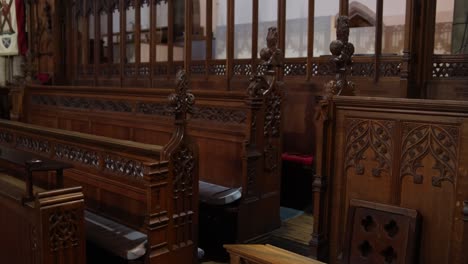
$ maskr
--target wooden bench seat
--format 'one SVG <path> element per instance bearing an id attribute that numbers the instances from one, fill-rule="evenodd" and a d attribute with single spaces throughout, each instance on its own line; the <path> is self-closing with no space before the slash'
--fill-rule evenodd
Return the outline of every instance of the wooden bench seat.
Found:
<path id="1" fill-rule="evenodd" d="M 236 188 L 231 188 L 219 185 L 206 182 L 199 180 L 199 193 L 200 197 L 199 199 L 201 203 L 213 205 L 227 205 L 237 201 L 242 198 L 242 187 Z"/>
<path id="2" fill-rule="evenodd" d="M 231 264 L 239 264 L 243 263 L 256 264 L 323 264 L 325 263 L 312 259 L 308 258 L 286 250 L 270 245 L 262 245 L 256 244 L 244 245 L 239 244 L 235 245 L 225 245 L 226 250 L 230 253 L 231 259 Z"/>
<path id="3" fill-rule="evenodd" d="M 109 251 L 115 255 L 127 260 L 135 260 L 143 257 L 146 253 L 147 235 L 139 231 L 114 221 L 110 219 L 91 212 L 86 209 L 85 214 L 86 234 L 87 240 L 91 241 L 98 246 Z"/>

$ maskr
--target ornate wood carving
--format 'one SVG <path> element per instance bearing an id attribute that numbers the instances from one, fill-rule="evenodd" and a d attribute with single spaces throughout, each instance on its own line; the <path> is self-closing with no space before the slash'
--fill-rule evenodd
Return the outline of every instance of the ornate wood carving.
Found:
<path id="1" fill-rule="evenodd" d="M 402 63 L 400 62 L 382 62 L 382 64 L 380 66 L 380 75 L 384 77 L 399 77 L 401 72 Z"/>
<path id="2" fill-rule="evenodd" d="M 468 75 L 468 63 L 466 59 L 462 58 L 458 55 L 433 55 L 432 72 L 432 77 L 436 79 L 466 79 Z"/>
<path id="3" fill-rule="evenodd" d="M 79 238 L 78 238 L 79 214 L 78 210 L 59 210 L 49 215 L 49 233 L 50 251 L 57 251 L 69 248 L 78 246 Z"/>
<path id="4" fill-rule="evenodd" d="M 132 107 L 129 102 L 121 101 L 103 100 L 84 97 L 59 96 L 43 95 L 32 95 L 31 98 L 32 103 L 37 105 L 52 106 L 56 106 L 69 108 L 88 109 L 103 111 L 120 112 L 132 112 Z"/>
<path id="5" fill-rule="evenodd" d="M 278 137 L 280 136 L 281 124 L 281 114 L 282 94 L 282 90 L 279 84 L 277 88 L 272 92 L 264 99 L 267 100 L 267 105 L 265 115 L 264 134 L 265 136 Z"/>
<path id="6" fill-rule="evenodd" d="M 243 124 L 246 122 L 247 116 L 246 112 L 241 110 L 213 107 L 195 107 L 192 116 L 193 119 L 200 119 L 218 122 L 225 123 L 230 123 Z"/>
<path id="7" fill-rule="evenodd" d="M 104 158 L 104 170 L 107 171 L 125 176 L 129 177 L 138 178 L 142 178 L 144 175 L 144 167 L 142 162 L 112 155 L 106 155 Z"/>
<path id="8" fill-rule="evenodd" d="M 424 181 L 423 176 L 416 171 L 423 166 L 422 161 L 427 155 L 431 155 L 435 159 L 435 163 L 432 168 L 439 171 L 439 175 L 433 175 L 432 180 L 433 186 L 440 187 L 443 181 L 448 181 L 454 184 L 454 180 L 457 174 L 458 162 L 458 157 L 459 127 L 446 125 L 434 124 L 403 123 L 403 138 L 401 162 L 401 177 L 408 175 L 413 176 L 415 184 L 420 184 Z"/>
<path id="9" fill-rule="evenodd" d="M 307 75 L 307 63 L 285 63 L 284 68 L 284 75 L 287 76 L 303 76 Z"/>
<path id="10" fill-rule="evenodd" d="M 82 164 L 95 167 L 100 167 L 100 160 L 98 154 L 95 152 L 90 150 L 86 150 L 72 146 L 63 145 L 58 143 L 55 147 L 55 156 L 59 159 L 65 160 L 82 163 Z"/>
<path id="11" fill-rule="evenodd" d="M 277 169 L 279 165 L 278 162 L 278 157 L 280 157 L 280 155 L 278 147 L 271 144 L 268 144 L 265 148 L 264 153 L 265 165 L 265 169 L 269 171 L 273 171 Z"/>
<path id="12" fill-rule="evenodd" d="M 246 157 L 244 159 L 245 176 L 247 180 L 246 185 L 247 198 L 254 198 L 257 194 L 257 188 L 256 179 L 258 174 L 263 173 L 278 173 L 279 163 L 279 147 L 276 140 L 280 137 L 282 93 L 282 82 L 278 81 L 279 74 L 277 70 L 283 66 L 283 59 L 281 50 L 278 47 L 278 30 L 274 27 L 270 27 L 266 38 L 267 46 L 260 51 L 260 56 L 264 63 L 257 66 L 257 74 L 251 77 L 247 91 L 248 98 L 247 103 L 251 111 L 249 119 L 250 129 L 250 136 L 245 146 Z M 263 145 L 259 146 L 257 137 L 259 112 L 262 107 L 262 100 L 265 106 L 264 111 L 263 130 L 264 140 Z M 259 171 L 262 156 L 264 171 Z"/>
<path id="13" fill-rule="evenodd" d="M 327 97 L 331 98 L 336 95 L 355 95 L 354 85 L 352 82 L 347 80 L 348 69 L 352 62 L 352 56 L 354 53 L 354 47 L 352 43 L 348 42 L 349 38 L 349 18 L 346 16 L 339 16 L 337 24 L 337 40 L 331 42 L 330 46 L 330 50 L 333 55 L 332 61 L 334 62 L 335 66 L 336 75 L 335 80 L 328 82 L 325 86 L 326 90 L 325 92 Z"/>
<path id="14" fill-rule="evenodd" d="M 177 88 L 176 93 L 170 95 L 169 100 L 172 110 L 176 117 L 176 120 L 182 120 L 186 121 L 187 115 L 193 113 L 193 108 L 195 101 L 194 95 L 188 92 L 189 84 L 185 71 L 179 71 L 176 77 L 177 84 Z"/>
<path id="15" fill-rule="evenodd" d="M 372 62 L 361 62 L 359 63 L 353 62 L 353 64 L 351 68 L 351 75 L 353 76 L 366 77 L 370 77 L 374 76 L 375 70 L 375 64 Z"/>
<path id="16" fill-rule="evenodd" d="M 195 64 L 190 66 L 191 72 L 192 74 L 197 75 L 204 75 L 206 73 L 206 69 L 204 64 Z"/>
<path id="17" fill-rule="evenodd" d="M 0 131 L 0 142 L 9 144 L 13 142 L 13 136 L 10 132 L 6 131 Z"/>
<path id="18" fill-rule="evenodd" d="M 170 114 L 171 114 L 167 105 L 168 104 L 156 103 L 139 102 L 137 105 L 137 109 L 136 112 L 138 113 L 142 113 L 147 115 L 151 115 L 170 116 Z"/>
<path id="19" fill-rule="evenodd" d="M 208 73 L 211 75 L 215 75 L 222 76 L 226 75 L 226 65 L 224 64 L 211 64 L 210 66 L 209 64 Z"/>
<path id="20" fill-rule="evenodd" d="M 379 178 L 384 170 L 391 174 L 391 170 L 393 157 L 393 144 L 392 137 L 394 125 L 394 122 L 388 121 L 357 119 L 350 118 L 346 120 L 347 124 L 346 129 L 345 165 L 345 169 L 353 167 L 357 175 L 362 175 L 365 173 L 365 169 L 361 162 L 362 160 L 366 160 L 365 151 L 371 148 L 375 154 L 375 160 L 379 163 L 378 167 L 372 169 L 372 175 Z"/>
<path id="21" fill-rule="evenodd" d="M 195 178 L 198 168 L 196 165 L 196 158 L 194 148 L 186 134 L 186 125 L 189 114 L 193 113 L 194 108 L 195 98 L 193 94 L 189 93 L 189 82 L 186 74 L 183 70 L 178 72 L 176 78 L 177 82 L 176 93 L 169 95 L 170 108 L 175 118 L 175 123 L 176 131 L 164 150 L 165 156 L 169 159 L 170 167 L 174 169 L 172 173 L 173 199 L 174 206 L 173 210 L 174 230 L 175 235 L 174 240 L 175 246 L 180 246 L 194 243 L 193 242 L 194 203 L 199 201 L 195 201 L 193 195 L 193 186 L 199 182 Z"/>
<path id="22" fill-rule="evenodd" d="M 234 74 L 237 75 L 249 76 L 252 75 L 253 71 L 252 70 L 252 65 L 249 63 L 238 63 L 234 65 Z"/>
<path id="23" fill-rule="evenodd" d="M 265 77 L 259 76 L 256 78 L 265 78 L 265 81 L 268 85 L 268 89 L 263 92 L 265 97 L 266 105 L 265 115 L 264 134 L 267 137 L 280 137 L 281 115 L 282 91 L 283 83 L 278 81 L 275 75 L 277 75 L 275 69 L 283 66 L 283 60 L 282 53 L 278 46 L 278 33 L 277 29 L 273 27 L 274 28 L 269 28 L 267 38 L 267 47 L 260 51 L 260 55 L 264 62 L 266 69 Z"/>
<path id="24" fill-rule="evenodd" d="M 33 138 L 20 135 L 19 134 L 16 138 L 16 147 L 20 149 L 23 149 L 32 151 L 40 153 L 50 153 L 51 148 L 49 142 L 47 141 Z"/>

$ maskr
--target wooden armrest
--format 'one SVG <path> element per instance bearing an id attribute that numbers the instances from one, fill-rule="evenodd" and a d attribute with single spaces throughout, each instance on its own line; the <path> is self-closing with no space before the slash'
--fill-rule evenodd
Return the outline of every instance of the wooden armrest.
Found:
<path id="1" fill-rule="evenodd" d="M 231 255 L 231 264 L 240 263 L 243 262 L 236 262 L 242 259 L 246 260 L 250 263 L 255 264 L 292 264 L 290 263 L 299 264 L 323 264 L 325 263 L 309 258 L 305 257 L 289 251 L 270 245 L 260 245 L 256 244 L 248 245 L 242 245 L 239 244 L 235 245 L 223 245 Z"/>

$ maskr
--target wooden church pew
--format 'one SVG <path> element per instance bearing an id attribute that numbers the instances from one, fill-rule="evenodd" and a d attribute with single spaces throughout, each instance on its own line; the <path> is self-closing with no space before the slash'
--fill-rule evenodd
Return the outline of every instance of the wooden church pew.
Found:
<path id="1" fill-rule="evenodd" d="M 64 186 L 83 186 L 86 206 L 89 211 L 86 216 L 88 222 L 100 222 L 96 215 L 109 220 L 104 224 L 100 223 L 99 226 L 109 229 L 110 223 L 116 227 L 125 226 L 130 233 L 125 238 L 138 232 L 145 235 L 147 241 L 144 245 L 144 263 L 192 263 L 196 258 L 197 225 L 198 217 L 197 212 L 198 198 L 197 154 L 196 150 L 185 135 L 186 112 L 192 107 L 194 97 L 187 93 L 184 76 L 179 76 L 180 80 L 177 91 L 171 98 L 176 118 L 176 124 L 171 127 L 174 136 L 167 139 L 164 145 L 152 145 L 69 131 L 9 121 L 0 121 L 0 145 L 33 153 L 50 159 L 63 161 L 71 164 L 75 167 L 64 174 Z"/>
<path id="2" fill-rule="evenodd" d="M 44 171 L 60 171 L 70 166 L 67 164 L 45 159 L 38 160 L 37 155 L 0 146 L 0 159 L 3 164 L 7 163 L 13 166 L 0 166 L 0 254 L 2 263 L 31 264 L 35 263 L 42 264 L 56 263 L 71 264 L 82 264 L 86 263 L 85 254 L 84 200 L 81 187 L 63 188 L 57 187 L 46 190 L 32 184 L 33 173 Z M 9 168 L 20 169 L 18 171 Z"/>
<path id="3" fill-rule="evenodd" d="M 200 90 L 193 90 L 197 102 L 188 125 L 188 133 L 197 143 L 199 150 L 199 176 L 202 181 L 220 186 L 242 190 L 242 198 L 235 214 L 236 222 L 236 242 L 244 242 L 268 233 L 280 226 L 279 208 L 280 204 L 281 130 L 281 87 L 274 86 L 271 90 L 261 78 L 253 78 L 248 90 L 259 90 L 250 94 L 243 92 L 227 92 Z M 36 86 L 32 85 L 27 87 L 24 100 L 24 120 L 28 123 L 150 144 L 165 144 L 170 137 L 173 127 L 165 102 L 170 93 L 170 89 L 97 87 L 63 86 Z"/>
<path id="4" fill-rule="evenodd" d="M 200 180 L 230 188 L 242 188 L 243 204 L 239 215 L 237 241 L 245 241 L 279 227 L 280 154 L 281 149 L 279 133 L 268 142 L 269 137 L 265 137 L 265 113 L 270 103 L 262 98 L 249 97 L 245 92 L 231 92 L 201 91 L 193 90 L 197 102 L 188 127 L 188 134 L 198 143 L 200 165 L 199 169 Z M 164 144 L 170 137 L 173 126 L 171 119 L 167 116 L 166 99 L 171 91 L 167 89 L 136 89 L 119 88 L 117 93 L 115 88 L 63 86 L 28 86 L 24 102 L 26 122 L 33 124 L 92 134 L 150 144 Z M 249 220 L 252 215 L 257 220 L 253 223 Z M 256 140 L 255 146 L 251 145 L 252 140 Z M 278 128 L 279 123 L 274 127 Z"/>

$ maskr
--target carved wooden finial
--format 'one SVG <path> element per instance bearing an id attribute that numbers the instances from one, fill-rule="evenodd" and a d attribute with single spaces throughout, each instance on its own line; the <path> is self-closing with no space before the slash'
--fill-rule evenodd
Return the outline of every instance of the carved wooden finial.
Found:
<path id="1" fill-rule="evenodd" d="M 330 44 L 330 50 L 333 56 L 332 60 L 335 65 L 335 71 L 336 75 L 335 80 L 330 81 L 325 84 L 325 95 L 327 98 L 331 98 L 336 95 L 355 95 L 354 83 L 347 80 L 348 67 L 352 64 L 352 56 L 354 53 L 354 46 L 352 43 L 348 42 L 349 38 L 349 18 L 346 16 L 339 16 L 337 22 L 337 40 L 332 41 Z"/>
<path id="2" fill-rule="evenodd" d="M 169 99 L 172 110 L 175 113 L 176 121 L 181 120 L 187 120 L 187 114 L 193 112 L 193 106 L 195 102 L 195 98 L 193 94 L 188 92 L 189 84 L 185 70 L 180 70 L 176 76 L 176 83 L 177 85 L 176 89 L 176 93 L 169 95 Z"/>
<path id="3" fill-rule="evenodd" d="M 282 53 L 278 46 L 279 35 L 276 27 L 271 27 L 268 29 L 268 33 L 266 39 L 267 43 L 267 47 L 262 49 L 260 52 L 260 56 L 263 61 L 264 61 L 264 65 L 266 66 L 269 71 L 273 69 L 273 67 L 281 67 L 283 63 Z"/>

